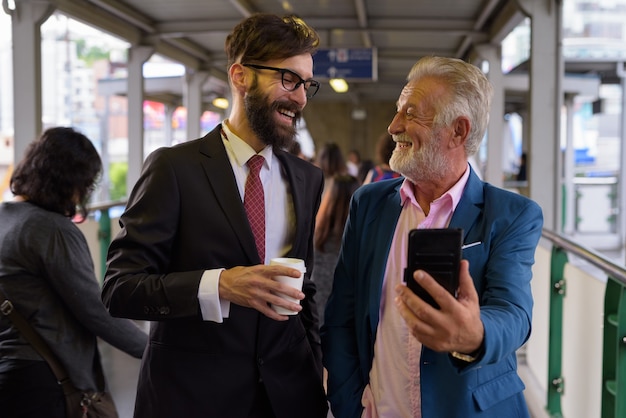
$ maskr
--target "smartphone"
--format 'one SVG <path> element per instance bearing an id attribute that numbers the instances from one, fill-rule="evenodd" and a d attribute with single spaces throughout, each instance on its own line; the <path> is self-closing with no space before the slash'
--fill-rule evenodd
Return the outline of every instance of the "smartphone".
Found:
<path id="1" fill-rule="evenodd" d="M 459 281 L 459 273 L 463 235 L 463 230 L 459 228 L 445 228 L 441 229 L 414 229 L 409 232 L 408 253 L 407 266 L 404 273 L 404 279 L 408 287 L 422 299 L 438 309 L 438 305 L 428 292 L 417 283 L 413 277 L 413 272 L 419 269 L 427 272 L 452 295 L 456 297 Z"/>

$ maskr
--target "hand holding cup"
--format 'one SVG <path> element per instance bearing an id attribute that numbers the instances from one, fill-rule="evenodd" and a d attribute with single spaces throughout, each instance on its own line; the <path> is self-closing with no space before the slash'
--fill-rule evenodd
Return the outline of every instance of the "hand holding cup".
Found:
<path id="1" fill-rule="evenodd" d="M 295 258 L 284 258 L 274 258 L 270 260 L 270 265 L 280 265 L 296 269 L 301 271 L 300 277 L 296 278 L 288 276 L 274 276 L 273 279 L 278 282 L 288 285 L 302 291 L 304 274 L 306 271 L 304 260 Z M 277 305 L 271 304 L 272 309 L 276 312 L 282 315 L 296 315 L 298 311 L 292 311 Z M 278 293 L 277 292 L 277 295 L 291 302 L 298 304 L 301 302 L 297 299 Z"/>

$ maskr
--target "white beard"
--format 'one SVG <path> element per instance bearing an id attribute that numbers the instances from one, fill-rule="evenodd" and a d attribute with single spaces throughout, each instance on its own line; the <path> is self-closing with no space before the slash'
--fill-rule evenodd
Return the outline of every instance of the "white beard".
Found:
<path id="1" fill-rule="evenodd" d="M 446 154 L 440 150 L 441 139 L 437 132 L 433 132 L 431 139 L 420 148 L 415 148 L 415 143 L 405 135 L 401 135 L 396 137 L 399 141 L 406 141 L 412 143 L 412 147 L 406 149 L 395 147 L 389 163 L 391 168 L 405 177 L 414 183 L 429 181 L 433 181 L 437 182 L 443 178 L 449 170 L 451 166 L 450 162 Z"/>

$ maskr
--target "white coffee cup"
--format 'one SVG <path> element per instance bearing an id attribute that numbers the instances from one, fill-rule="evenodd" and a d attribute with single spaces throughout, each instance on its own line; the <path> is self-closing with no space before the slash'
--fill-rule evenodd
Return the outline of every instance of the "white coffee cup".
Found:
<path id="1" fill-rule="evenodd" d="M 301 274 L 299 278 L 288 276 L 274 276 L 273 279 L 281 283 L 286 284 L 299 290 L 302 290 L 304 274 L 306 271 L 304 260 L 295 258 L 288 258 L 285 257 L 281 258 L 274 258 L 270 260 L 270 265 L 277 265 L 289 267 L 295 269 L 300 270 Z M 271 304 L 272 309 L 276 312 L 282 315 L 295 315 L 299 312 L 289 310 L 277 305 Z M 300 302 L 298 299 L 292 298 L 283 294 L 278 293 L 282 298 L 291 302 L 299 304 Z"/>

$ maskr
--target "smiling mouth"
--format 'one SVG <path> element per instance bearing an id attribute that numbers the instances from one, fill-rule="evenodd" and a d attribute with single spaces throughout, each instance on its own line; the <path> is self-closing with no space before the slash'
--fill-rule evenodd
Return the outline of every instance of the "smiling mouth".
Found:
<path id="1" fill-rule="evenodd" d="M 409 148 L 413 145 L 412 144 L 411 142 L 407 142 L 399 141 L 397 142 L 396 143 L 396 148 L 398 149 Z"/>
<path id="2" fill-rule="evenodd" d="M 286 117 L 292 118 L 292 119 L 296 117 L 296 113 L 292 111 L 285 109 L 281 109 L 277 111 L 282 115 Z"/>

